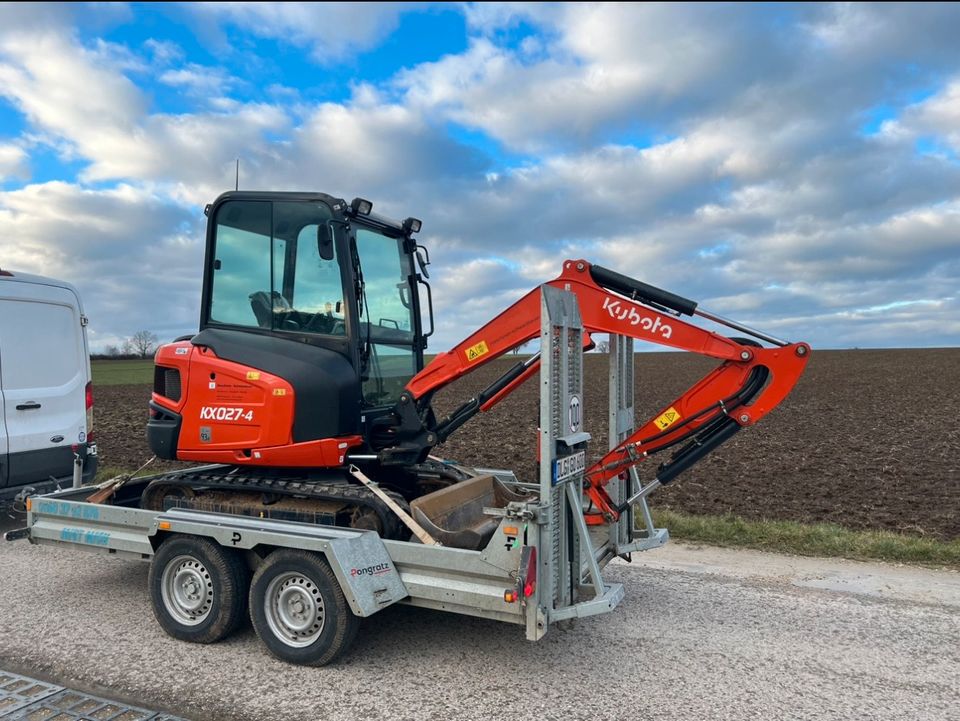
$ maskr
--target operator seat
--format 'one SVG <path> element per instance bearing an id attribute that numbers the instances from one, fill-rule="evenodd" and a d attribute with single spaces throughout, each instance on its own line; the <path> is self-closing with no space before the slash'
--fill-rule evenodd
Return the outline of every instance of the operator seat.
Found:
<path id="1" fill-rule="evenodd" d="M 260 327 L 270 329 L 275 327 L 274 319 L 276 313 L 286 313 L 294 310 L 286 299 L 278 291 L 272 290 L 268 291 L 258 291 L 249 295 L 252 310 Z M 284 318 L 284 326 L 288 326 L 292 321 Z"/>

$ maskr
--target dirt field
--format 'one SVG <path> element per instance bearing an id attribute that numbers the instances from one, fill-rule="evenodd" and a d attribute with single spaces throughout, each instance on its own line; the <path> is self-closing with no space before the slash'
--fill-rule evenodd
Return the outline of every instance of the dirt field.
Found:
<path id="1" fill-rule="evenodd" d="M 960 349 L 816 351 L 804 376 L 792 395 L 760 424 L 742 433 L 653 497 L 655 504 L 694 513 L 734 513 L 744 517 L 835 522 L 851 528 L 880 528 L 947 539 L 960 536 Z M 473 464 L 513 468 L 522 477 L 533 478 L 537 405 L 536 384 L 530 383 L 489 414 L 474 419 L 437 452 Z M 116 385 L 95 388 L 95 412 L 102 466 L 134 469 L 150 456 L 144 437 L 149 386 Z M 650 417 L 711 368 L 711 361 L 688 354 L 641 354 L 636 359 L 638 421 Z M 598 456 L 606 448 L 607 356 L 591 354 L 586 357 L 585 395 L 586 429 L 595 435 L 592 448 Z M 435 407 L 440 415 L 494 379 L 506 366 L 491 364 L 438 396 Z M 652 477 L 653 466 L 641 469 L 641 476 Z"/>

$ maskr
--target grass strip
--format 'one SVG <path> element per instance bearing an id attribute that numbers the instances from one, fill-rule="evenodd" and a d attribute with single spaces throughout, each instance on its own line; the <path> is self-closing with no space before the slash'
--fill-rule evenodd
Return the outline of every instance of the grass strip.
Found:
<path id="1" fill-rule="evenodd" d="M 95 388 L 100 386 L 115 385 L 152 385 L 154 373 L 154 363 L 152 359 L 144 360 L 97 360 L 91 361 L 92 380 Z"/>
<path id="2" fill-rule="evenodd" d="M 741 547 L 806 556 L 838 557 L 859 560 L 874 560 L 930 566 L 960 567 L 960 540 L 944 541 L 900 534 L 882 530 L 861 531 L 848 529 L 832 523 L 818 523 L 808 524 L 791 521 L 767 520 L 747 520 L 731 514 L 722 516 L 696 515 L 664 509 L 652 509 L 656 526 L 668 528 L 673 539 L 725 547 Z"/>

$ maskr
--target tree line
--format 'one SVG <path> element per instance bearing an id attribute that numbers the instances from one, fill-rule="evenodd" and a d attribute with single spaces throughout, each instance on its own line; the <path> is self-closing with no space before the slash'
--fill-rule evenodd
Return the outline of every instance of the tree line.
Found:
<path id="1" fill-rule="evenodd" d="M 103 352 L 92 354 L 91 359 L 128 359 L 146 359 L 152 357 L 158 345 L 158 337 L 150 331 L 142 330 L 135 333 L 120 345 L 108 345 Z"/>

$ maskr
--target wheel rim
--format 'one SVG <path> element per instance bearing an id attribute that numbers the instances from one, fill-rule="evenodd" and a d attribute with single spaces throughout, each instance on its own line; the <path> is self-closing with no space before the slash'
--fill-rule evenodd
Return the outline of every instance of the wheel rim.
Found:
<path id="1" fill-rule="evenodd" d="M 198 559 L 189 555 L 182 555 L 174 558 L 164 569 L 161 580 L 161 594 L 164 607 L 171 616 L 181 624 L 192 626 L 202 623 L 209 615 L 212 608 L 214 592 L 210 573 Z"/>
<path id="2" fill-rule="evenodd" d="M 265 592 L 265 614 L 267 622 L 274 635 L 286 645 L 297 648 L 308 646 L 314 642 L 323 631 L 325 620 L 325 612 L 323 599 L 315 583 L 301 573 L 289 572 L 279 575 L 270 582 Z"/>

